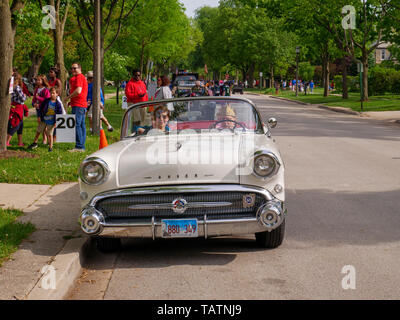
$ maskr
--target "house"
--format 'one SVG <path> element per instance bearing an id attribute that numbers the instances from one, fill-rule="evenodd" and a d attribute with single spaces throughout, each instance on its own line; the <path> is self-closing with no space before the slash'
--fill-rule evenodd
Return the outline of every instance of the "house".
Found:
<path id="1" fill-rule="evenodd" d="M 376 64 L 380 64 L 384 61 L 391 60 L 395 60 L 392 56 L 389 50 L 389 47 L 393 44 L 389 43 L 381 43 L 375 50 L 375 62 Z"/>

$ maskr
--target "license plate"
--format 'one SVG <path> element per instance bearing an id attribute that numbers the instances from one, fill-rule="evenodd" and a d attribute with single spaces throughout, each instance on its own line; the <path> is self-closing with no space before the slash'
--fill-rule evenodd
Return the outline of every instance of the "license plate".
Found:
<path id="1" fill-rule="evenodd" d="M 183 238 L 198 237 L 198 226 L 197 219 L 181 219 L 177 220 L 162 220 L 162 238 Z"/>

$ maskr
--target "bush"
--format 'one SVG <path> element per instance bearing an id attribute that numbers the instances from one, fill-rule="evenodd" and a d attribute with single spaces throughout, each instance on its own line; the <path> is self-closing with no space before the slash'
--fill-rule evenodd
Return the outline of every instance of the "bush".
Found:
<path id="1" fill-rule="evenodd" d="M 397 73 L 393 73 L 391 77 L 391 93 L 396 94 L 400 94 L 400 72 L 395 72 Z"/>
<path id="2" fill-rule="evenodd" d="M 375 67 L 370 69 L 368 83 L 369 81 L 368 89 L 369 87 L 369 95 L 373 96 L 374 95 L 382 95 L 386 93 L 386 92 L 390 92 L 391 88 L 390 78 L 389 74 L 392 69 L 388 69 L 380 67 Z"/>
<path id="3" fill-rule="evenodd" d="M 359 77 L 357 76 L 348 76 L 347 79 L 348 91 L 351 92 L 359 92 L 360 90 L 359 81 Z M 342 92 L 343 88 L 342 80 L 342 76 L 340 75 L 338 75 L 334 77 L 335 89 L 336 91 L 341 92 Z"/>

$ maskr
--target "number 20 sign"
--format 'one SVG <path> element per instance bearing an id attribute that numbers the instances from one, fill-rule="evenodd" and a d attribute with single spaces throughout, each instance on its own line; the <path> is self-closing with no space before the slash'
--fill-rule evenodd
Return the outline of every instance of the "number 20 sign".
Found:
<path id="1" fill-rule="evenodd" d="M 75 143 L 76 141 L 76 133 L 75 129 L 76 125 L 75 115 L 72 115 L 69 114 L 65 115 L 57 115 L 56 118 L 56 127 L 57 143 Z"/>

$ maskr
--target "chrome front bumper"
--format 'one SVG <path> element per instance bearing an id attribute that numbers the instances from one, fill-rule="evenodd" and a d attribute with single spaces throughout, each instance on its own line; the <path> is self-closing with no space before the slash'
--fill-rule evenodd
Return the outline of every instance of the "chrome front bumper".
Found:
<path id="1" fill-rule="evenodd" d="M 283 203 L 274 198 L 270 192 L 262 188 L 236 185 L 199 185 L 195 186 L 190 186 L 156 187 L 149 188 L 117 190 L 97 195 L 91 201 L 88 206 L 83 209 L 80 219 L 82 230 L 86 233 L 93 236 L 124 238 L 162 238 L 162 225 L 161 221 L 156 221 L 153 216 L 150 222 L 137 222 L 133 221 L 115 222 L 106 222 L 101 212 L 95 209 L 96 204 L 99 200 L 120 195 L 139 194 L 167 193 L 178 188 L 181 193 L 197 191 L 198 192 L 238 191 L 253 192 L 261 194 L 266 198 L 267 204 L 258 209 L 257 217 L 253 218 L 245 218 L 213 220 L 207 219 L 207 214 L 198 220 L 198 236 L 204 238 L 245 234 L 252 234 L 260 232 L 271 231 L 279 227 L 285 218 L 286 214 Z M 272 225 L 266 225 L 265 221 L 267 215 L 271 210 L 276 212 L 277 218 L 276 222 Z M 94 221 L 93 223 L 98 225 L 97 229 L 93 232 L 84 227 L 86 225 L 85 221 L 88 217 Z M 181 219 L 185 217 L 176 217 L 176 219 Z"/>

